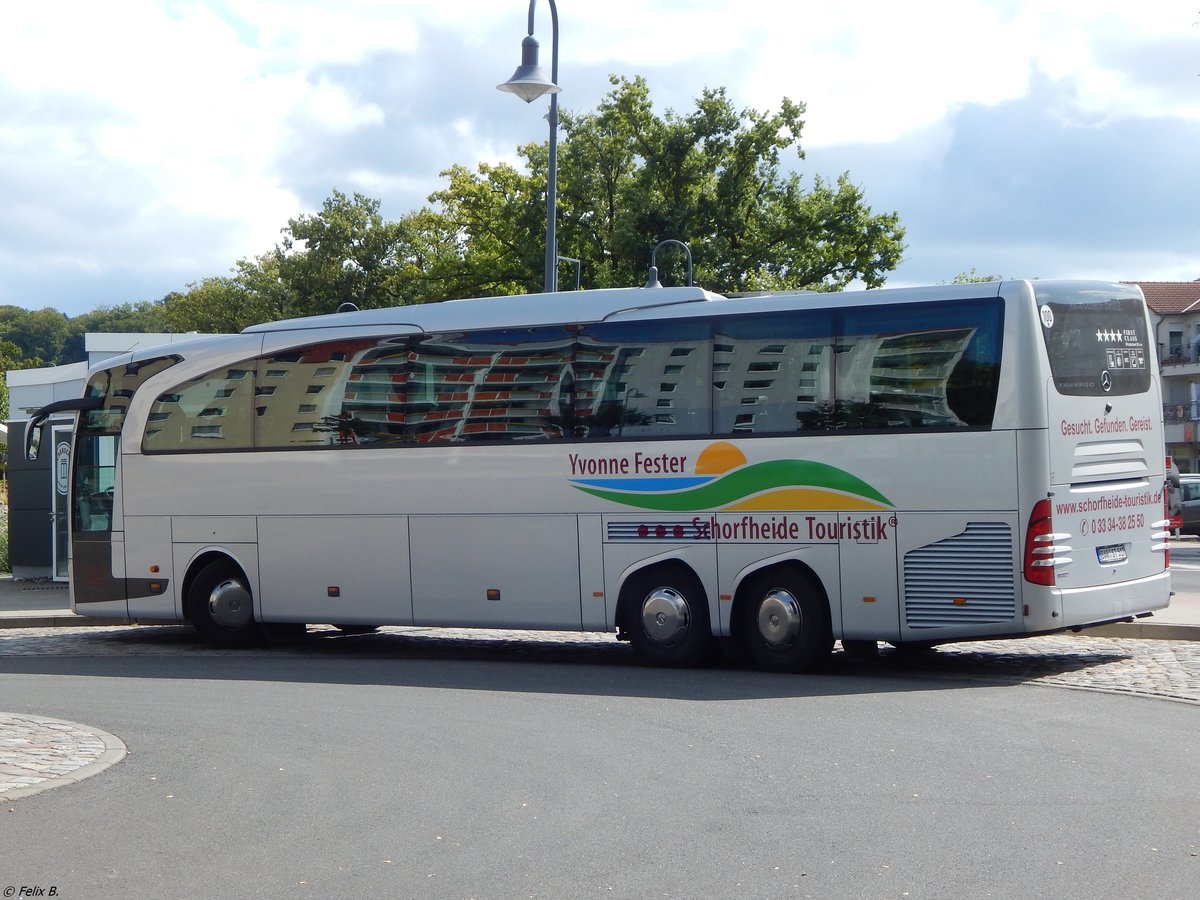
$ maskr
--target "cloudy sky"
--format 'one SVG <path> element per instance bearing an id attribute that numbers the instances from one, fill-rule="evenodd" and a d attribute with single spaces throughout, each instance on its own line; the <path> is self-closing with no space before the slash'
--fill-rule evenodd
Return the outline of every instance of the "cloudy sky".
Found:
<path id="1" fill-rule="evenodd" d="M 517 145 L 546 138 L 545 100 L 528 105 L 494 89 L 516 66 L 529 12 L 526 0 L 60 0 L 54 4 L 5 3 L 0 20 L 0 303 L 79 314 L 103 305 L 153 299 L 272 249 L 289 217 L 317 211 L 334 188 L 378 198 L 388 219 L 422 206 L 448 165 L 515 159 Z M 1090 276 L 1142 280 L 1200 279 L 1200 0 L 819 0 L 811 3 L 711 0 L 560 0 L 560 104 L 573 111 L 591 110 L 609 89 L 608 74 L 646 77 L 657 107 L 686 112 L 703 88 L 725 86 L 738 106 L 775 111 L 782 96 L 806 103 L 805 158 L 792 164 L 805 177 L 850 173 L 876 211 L 898 211 L 907 229 L 907 252 L 889 285 L 936 283 L 967 269 L 1013 277 Z M 535 12 L 543 65 L 550 66 L 550 3 L 538 2 Z"/>

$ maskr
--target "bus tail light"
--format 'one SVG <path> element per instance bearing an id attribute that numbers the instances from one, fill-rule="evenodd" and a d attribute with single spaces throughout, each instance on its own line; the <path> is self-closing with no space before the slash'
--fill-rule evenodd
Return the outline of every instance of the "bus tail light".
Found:
<path id="1" fill-rule="evenodd" d="M 1150 535 L 1153 542 L 1150 550 L 1163 554 L 1164 570 L 1170 568 L 1170 539 L 1175 531 L 1182 529 L 1182 511 L 1174 516 L 1170 516 L 1170 498 L 1172 485 L 1176 491 L 1180 490 L 1178 476 L 1172 476 L 1171 471 L 1173 464 L 1172 456 L 1166 455 L 1166 475 L 1163 485 L 1163 519 L 1157 522 L 1152 523 L 1151 527 L 1156 530 Z"/>
<path id="2" fill-rule="evenodd" d="M 1024 558 L 1024 579 L 1031 583 L 1046 586 L 1054 586 L 1056 582 L 1055 569 L 1070 563 L 1069 554 L 1072 548 L 1060 543 L 1071 536 L 1064 533 L 1056 533 L 1053 528 L 1052 505 L 1050 499 L 1043 499 L 1036 503 L 1030 515 L 1025 541 Z"/>
<path id="3" fill-rule="evenodd" d="M 1171 531 L 1177 527 L 1181 527 L 1181 521 L 1182 517 L 1180 513 L 1180 526 L 1176 526 L 1169 513 L 1169 493 L 1168 486 L 1164 484 L 1163 496 L 1164 512 L 1164 517 L 1168 522 L 1168 536 L 1164 543 L 1165 545 L 1163 553 L 1164 561 L 1164 568 L 1170 568 L 1170 543 L 1169 536 Z"/>

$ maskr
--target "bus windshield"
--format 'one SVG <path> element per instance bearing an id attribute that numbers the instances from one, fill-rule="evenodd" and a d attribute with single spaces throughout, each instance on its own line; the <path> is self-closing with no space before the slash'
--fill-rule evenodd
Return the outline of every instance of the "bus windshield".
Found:
<path id="1" fill-rule="evenodd" d="M 103 370 L 93 375 L 87 386 L 85 396 L 101 401 L 98 407 L 80 410 L 76 436 L 72 527 L 75 532 L 111 531 L 118 440 L 131 398 L 141 383 L 178 362 L 179 356 L 166 356 Z"/>

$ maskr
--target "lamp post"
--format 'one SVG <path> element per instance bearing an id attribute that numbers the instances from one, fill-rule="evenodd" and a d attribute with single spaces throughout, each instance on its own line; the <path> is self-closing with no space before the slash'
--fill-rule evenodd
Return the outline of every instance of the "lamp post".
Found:
<path id="1" fill-rule="evenodd" d="M 530 0 L 527 35 L 522 42 L 522 62 L 509 80 L 496 86 L 499 90 L 513 93 L 528 103 L 545 94 L 550 93 L 549 128 L 549 141 L 546 242 L 544 275 L 544 292 L 557 291 L 556 202 L 557 162 L 557 94 L 562 89 L 557 85 L 558 70 L 558 18 L 555 0 L 549 0 L 552 20 L 552 60 L 551 73 L 548 79 L 538 63 L 538 43 L 534 36 L 534 13 L 536 0 Z"/>

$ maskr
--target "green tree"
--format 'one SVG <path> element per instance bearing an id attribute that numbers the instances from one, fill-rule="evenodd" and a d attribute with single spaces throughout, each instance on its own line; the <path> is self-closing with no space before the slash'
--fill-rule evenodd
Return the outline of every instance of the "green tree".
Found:
<path id="1" fill-rule="evenodd" d="M 955 275 L 951 284 L 960 284 L 983 283 L 1003 280 L 1003 276 L 982 274 L 978 273 L 975 267 L 971 267 L 970 271 L 961 272 Z"/>
<path id="2" fill-rule="evenodd" d="M 856 279 L 877 287 L 900 260 L 904 232 L 895 213 L 874 215 L 846 174 L 832 184 L 818 177 L 806 191 L 799 175 L 783 173 L 782 153 L 794 147 L 798 156 L 804 106 L 784 99 L 779 113 L 737 112 L 723 89 L 705 90 L 690 115 L 655 114 L 645 80 L 612 78 L 614 88 L 594 113 L 563 113 L 559 163 L 559 253 L 582 260 L 583 281 L 591 287 L 626 286 L 644 281 L 651 250 L 662 239 L 678 239 L 691 245 L 697 282 L 717 291 L 793 288 L 839 289 Z M 520 149 L 529 173 L 522 173 L 508 165 L 481 165 L 474 174 L 459 166 L 446 171 L 450 185 L 430 197 L 463 235 L 463 281 L 484 293 L 540 290 L 547 155 L 546 145 L 528 145 Z M 681 281 L 682 271 L 663 270 L 662 282 Z"/>
<path id="3" fill-rule="evenodd" d="M 250 325 L 286 317 L 287 313 L 286 303 L 280 303 L 276 282 L 269 273 L 272 265 L 271 259 L 261 259 L 255 262 L 239 261 L 233 277 L 211 277 L 189 285 L 186 291 L 169 293 L 161 302 L 163 316 L 171 332 L 234 333 Z"/>
<path id="4" fill-rule="evenodd" d="M 400 302 L 397 279 L 397 249 L 401 230 L 399 224 L 385 222 L 379 212 L 380 202 L 356 193 L 351 199 L 337 190 L 324 202 L 321 214 L 291 219 L 283 232 L 284 239 L 271 256 L 282 288 L 288 316 L 333 313 L 341 303 L 350 302 L 362 309 L 396 305 Z"/>
<path id="5" fill-rule="evenodd" d="M 21 348 L 12 341 L 0 339 L 0 423 L 8 420 L 10 411 L 6 377 L 2 377 L 5 372 L 38 367 L 42 363 L 38 358 L 25 357 Z"/>
<path id="6" fill-rule="evenodd" d="M 394 265 L 393 289 L 399 303 L 419 303 L 463 297 L 512 293 L 511 284 L 484 265 L 481 269 L 482 255 L 478 253 L 468 255 L 461 231 L 447 215 L 429 208 L 424 208 L 403 217 L 397 224 Z"/>
<path id="7" fill-rule="evenodd" d="M 440 205 L 446 232 L 458 236 L 457 260 L 430 274 L 440 276 L 431 280 L 432 297 L 439 299 L 455 296 L 481 296 L 536 292 L 541 290 L 545 241 L 545 189 L 537 187 L 536 178 L 519 172 L 511 165 L 482 163 L 476 175 L 460 165 L 440 173 L 450 181 L 446 188 L 431 195 L 430 200 Z M 522 153 L 535 153 L 536 146 L 523 148 Z"/>
<path id="8" fill-rule="evenodd" d="M 101 306 L 94 310 L 69 319 L 69 332 L 60 363 L 78 362 L 86 359 L 85 338 L 86 333 L 155 333 L 171 331 L 164 314 L 161 301 L 141 301 L 132 303 L 124 303 L 113 306 Z"/>
<path id="9" fill-rule="evenodd" d="M 0 310 L 0 339 L 9 341 L 19 349 L 21 358 L 28 360 L 38 360 L 47 364 L 57 364 L 62 361 L 64 350 L 71 331 L 65 314 L 51 308 L 39 310 L 27 310 L 14 306 L 2 306 Z"/>
<path id="10" fill-rule="evenodd" d="M 380 202 L 357 193 L 351 197 L 335 190 L 317 215 L 302 215 L 289 221 L 278 246 L 257 258 L 239 260 L 229 276 L 207 278 L 189 285 L 186 291 L 170 293 L 161 301 L 163 315 L 172 331 L 233 332 L 259 322 L 331 313 L 346 301 L 363 309 L 404 303 L 400 292 L 402 284 L 420 285 L 427 276 L 429 250 L 440 245 L 433 237 L 435 229 L 420 225 L 436 215 L 427 210 L 411 215 L 400 222 L 385 222 L 379 212 Z"/>

